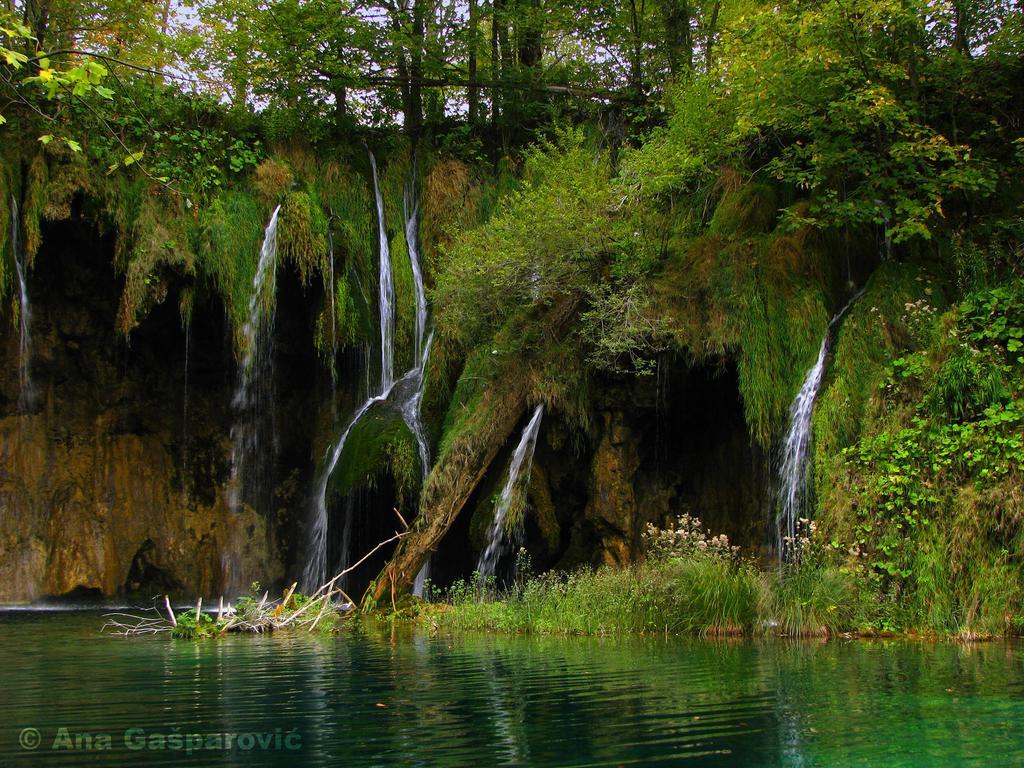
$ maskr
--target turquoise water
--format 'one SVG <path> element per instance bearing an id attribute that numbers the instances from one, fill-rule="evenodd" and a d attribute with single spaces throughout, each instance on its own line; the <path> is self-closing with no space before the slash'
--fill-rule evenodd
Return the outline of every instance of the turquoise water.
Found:
<path id="1" fill-rule="evenodd" d="M 366 631 L 323 637 L 288 634 L 188 643 L 161 637 L 127 639 L 101 635 L 99 613 L 0 613 L 0 765 L 185 765 L 476 766 L 505 765 L 887 766 L 1024 765 L 1024 646 L 999 642 L 971 647 L 898 641 L 762 642 L 665 639 L 600 640 L 475 636 L 443 637 L 405 630 Z"/>

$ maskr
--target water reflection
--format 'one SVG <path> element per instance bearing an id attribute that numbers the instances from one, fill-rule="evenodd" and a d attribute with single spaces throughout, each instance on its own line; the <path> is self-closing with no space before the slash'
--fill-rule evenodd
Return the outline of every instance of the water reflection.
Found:
<path id="1" fill-rule="evenodd" d="M 595 765 L 894 766 L 1011 764 L 1024 746 L 1019 724 L 1024 713 L 1024 670 L 1019 646 L 1000 643 L 970 647 L 889 641 L 806 643 L 645 639 L 619 640 L 471 636 L 445 637 L 388 628 L 327 637 L 292 633 L 187 644 L 160 638 L 127 639 L 100 636 L 98 614 L 0 614 L 0 662 L 5 692 L 0 701 L 0 764 L 104 765 L 133 763 L 168 765 Z M 125 750 L 123 734 L 128 727 L 151 733 L 298 733 L 302 749 L 242 749 L 202 751 L 192 756 L 176 750 Z M 75 732 L 112 734 L 113 752 L 50 749 L 60 726 Z M 17 740 L 25 727 L 37 727 L 43 740 L 37 751 L 25 752 Z"/>

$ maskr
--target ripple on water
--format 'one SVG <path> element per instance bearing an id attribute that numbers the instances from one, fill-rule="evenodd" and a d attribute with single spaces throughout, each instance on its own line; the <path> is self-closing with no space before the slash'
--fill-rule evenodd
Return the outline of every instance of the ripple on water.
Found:
<path id="1" fill-rule="evenodd" d="M 99 635 L 99 613 L 0 613 L 0 662 L 5 690 L 0 702 L 0 765 L 373 765 L 507 765 L 896 766 L 1013 764 L 1023 754 L 1024 666 L 1019 646 L 999 643 L 969 648 L 901 642 L 803 643 L 639 639 L 614 641 L 580 638 L 434 637 L 413 633 L 358 632 L 325 637 L 290 634 L 189 643 L 163 637 L 128 639 Z M 126 750 L 122 738 L 129 727 L 152 733 L 287 733 L 293 730 L 301 737 L 301 749 L 201 752 Z M 111 734 L 115 753 L 52 749 L 54 736 L 62 726 L 72 733 Z M 43 743 L 27 753 L 17 739 L 25 727 L 38 728 Z"/>

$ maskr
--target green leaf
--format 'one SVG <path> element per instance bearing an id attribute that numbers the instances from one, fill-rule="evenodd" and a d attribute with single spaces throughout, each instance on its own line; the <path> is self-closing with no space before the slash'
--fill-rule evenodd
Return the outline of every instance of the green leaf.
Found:
<path id="1" fill-rule="evenodd" d="M 0 48 L 0 54 L 4 59 L 5 62 L 16 69 L 28 61 L 28 57 L 21 53 L 7 48 Z"/>

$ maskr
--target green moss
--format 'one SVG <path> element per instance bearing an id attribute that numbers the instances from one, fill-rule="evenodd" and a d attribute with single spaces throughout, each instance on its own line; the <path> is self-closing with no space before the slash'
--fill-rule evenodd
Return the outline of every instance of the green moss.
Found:
<path id="1" fill-rule="evenodd" d="M 46 207 L 47 187 L 49 180 L 49 168 L 45 156 L 41 151 L 34 155 L 29 163 L 25 183 L 25 194 L 22 207 L 22 221 L 23 249 L 27 262 L 32 262 L 41 244 L 41 225 Z"/>
<path id="2" fill-rule="evenodd" d="M 195 257 L 191 249 L 190 219 L 184 215 L 176 198 L 168 198 L 152 192 L 144 180 L 130 181 L 122 177 L 120 184 L 116 186 L 108 208 L 112 210 L 117 229 L 117 244 L 114 265 L 125 277 L 116 325 L 120 333 L 127 337 L 154 305 L 161 303 L 166 298 L 172 278 L 195 274 Z"/>
<path id="3" fill-rule="evenodd" d="M 838 330 L 833 345 L 826 383 L 817 400 L 814 419 L 816 465 L 824 466 L 843 448 L 855 443 L 867 418 L 869 401 L 882 382 L 887 364 L 904 352 L 918 347 L 921 342 L 908 324 L 907 306 L 922 299 L 940 307 L 945 304 L 939 282 L 919 266 L 897 262 L 883 262 L 869 280 L 863 296 L 852 306 Z"/>
<path id="4" fill-rule="evenodd" d="M 373 484 L 386 474 L 390 474 L 396 485 L 399 507 L 411 503 L 422 476 L 415 439 L 399 415 L 384 405 L 370 411 L 349 433 L 343 453 L 330 480 L 331 492 L 340 496 L 359 486 Z"/>
<path id="5" fill-rule="evenodd" d="M 773 230 L 778 216 L 778 202 L 773 189 L 767 185 L 754 183 L 745 183 L 733 191 L 724 194 L 716 209 L 709 227 L 711 233 L 729 236 L 763 234 Z"/>
<path id="6" fill-rule="evenodd" d="M 805 373 L 814 363 L 828 320 L 824 296 L 819 286 L 772 278 L 764 268 L 754 268 L 740 298 L 739 305 L 740 330 L 738 376 L 747 424 L 753 436 L 765 447 L 769 447 L 785 426 L 790 403 L 800 387 Z"/>
<path id="7" fill-rule="evenodd" d="M 343 163 L 332 161 L 325 164 L 312 189 L 328 219 L 327 224 L 331 228 L 334 257 L 335 331 L 341 344 L 373 339 L 376 331 L 375 317 L 377 273 L 376 250 L 376 219 L 372 194 L 365 177 Z M 321 344 L 330 344 L 329 325 L 326 317 L 321 323 Z M 325 302 L 324 310 L 329 312 L 329 302 Z"/>
<path id="8" fill-rule="evenodd" d="M 823 238 L 806 227 L 789 230 L 775 227 L 777 198 L 768 187 L 744 184 L 723 195 L 709 231 L 697 237 L 685 237 L 686 217 L 671 242 L 671 252 L 661 272 L 652 281 L 651 313 L 675 348 L 698 362 L 734 357 L 738 362 L 739 385 L 749 432 L 765 448 L 771 447 L 785 426 L 788 409 L 816 355 L 835 304 L 830 295 L 831 249 Z"/>
<path id="9" fill-rule="evenodd" d="M 324 276 L 329 270 L 328 264 L 327 219 L 320 207 L 308 192 L 292 192 L 285 197 L 280 209 L 277 236 L 279 262 L 293 264 L 298 270 L 302 284 L 307 287 L 315 275 Z"/>
<path id="10" fill-rule="evenodd" d="M 266 220 L 266 214 L 253 195 L 241 191 L 227 190 L 217 195 L 199 215 L 196 252 L 199 270 L 211 283 L 214 290 L 222 297 L 230 324 L 234 330 L 236 354 L 242 350 L 241 330 L 248 313 L 248 303 L 258 262 L 259 252 Z"/>

